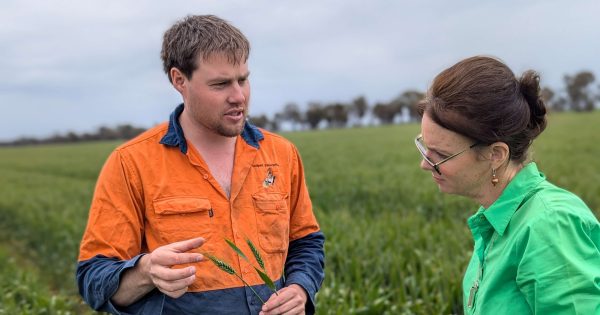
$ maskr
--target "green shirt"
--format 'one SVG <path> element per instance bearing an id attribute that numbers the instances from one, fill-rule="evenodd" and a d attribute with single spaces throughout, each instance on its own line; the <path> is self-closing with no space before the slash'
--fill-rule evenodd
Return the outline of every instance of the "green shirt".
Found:
<path id="1" fill-rule="evenodd" d="M 600 314 L 600 223 L 583 201 L 575 195 L 548 182 L 543 174 L 539 172 L 535 163 L 530 163 L 521 170 L 507 186 L 498 199 L 487 209 L 482 207 L 467 221 L 475 241 L 474 251 L 463 280 L 464 308 L 465 314 L 509 314 L 513 315 L 530 314 Z"/>

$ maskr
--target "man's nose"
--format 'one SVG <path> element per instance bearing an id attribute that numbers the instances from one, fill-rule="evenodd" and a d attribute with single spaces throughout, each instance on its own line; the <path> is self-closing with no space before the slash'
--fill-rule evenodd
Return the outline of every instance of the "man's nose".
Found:
<path id="1" fill-rule="evenodd" d="M 244 89 L 239 83 L 235 83 L 232 85 L 232 89 L 230 94 L 227 100 L 230 103 L 237 104 L 241 103 L 245 103 L 246 99 L 246 97 L 244 93 Z"/>

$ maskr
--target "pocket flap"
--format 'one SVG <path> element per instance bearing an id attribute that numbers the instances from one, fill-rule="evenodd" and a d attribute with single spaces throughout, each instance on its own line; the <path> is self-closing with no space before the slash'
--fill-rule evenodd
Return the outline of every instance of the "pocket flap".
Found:
<path id="1" fill-rule="evenodd" d="M 155 213 L 163 215 L 174 214 L 193 213 L 195 212 L 208 211 L 211 209 L 211 205 L 210 201 L 206 198 L 198 197 L 168 197 L 154 200 L 153 203 Z"/>
<path id="2" fill-rule="evenodd" d="M 257 207 L 264 210 L 281 210 L 287 208 L 287 201 L 288 195 L 284 193 L 268 192 L 259 192 L 261 193 L 256 193 L 252 195 L 253 198 Z"/>

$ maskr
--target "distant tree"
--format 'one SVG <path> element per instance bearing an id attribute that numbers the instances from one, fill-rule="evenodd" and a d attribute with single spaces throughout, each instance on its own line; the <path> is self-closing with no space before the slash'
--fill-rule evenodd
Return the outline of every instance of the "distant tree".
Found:
<path id="1" fill-rule="evenodd" d="M 2 146 L 12 146 L 31 145 L 35 145 L 40 143 L 40 140 L 34 138 L 28 137 L 21 137 L 14 141 L 10 142 L 2 143 Z"/>
<path id="2" fill-rule="evenodd" d="M 293 129 L 296 130 L 298 125 L 302 125 L 302 115 L 298 105 L 296 103 L 290 102 L 285 105 L 283 113 L 283 119 L 292 123 Z"/>
<path id="3" fill-rule="evenodd" d="M 590 87 L 595 80 L 593 73 L 586 71 L 581 71 L 573 76 L 565 75 L 564 79 L 570 108 L 576 111 L 590 111 L 594 109 L 596 96 Z"/>
<path id="4" fill-rule="evenodd" d="M 333 103 L 325 106 L 325 118 L 327 121 L 329 126 L 338 128 L 343 127 L 347 124 L 348 118 L 348 110 L 349 106 L 342 103 Z"/>
<path id="5" fill-rule="evenodd" d="M 80 137 L 82 141 L 90 141 L 99 140 L 98 134 L 92 133 L 85 133 Z"/>
<path id="6" fill-rule="evenodd" d="M 68 132 L 65 138 L 66 142 L 77 142 L 81 140 L 80 136 L 76 134 L 77 133 L 70 131 L 72 132 Z"/>
<path id="7" fill-rule="evenodd" d="M 402 108 L 408 108 L 408 113 L 412 122 L 419 119 L 418 107 L 419 103 L 425 96 L 425 94 L 416 90 L 407 90 L 401 94 L 391 102 L 394 103 L 394 110 L 398 113 L 402 112 Z"/>
<path id="8" fill-rule="evenodd" d="M 352 101 L 350 111 L 352 113 L 357 117 L 359 121 L 362 121 L 362 119 L 367 112 L 369 108 L 366 98 L 363 96 L 359 96 Z"/>
<path id="9" fill-rule="evenodd" d="M 266 115 L 263 114 L 258 116 L 253 116 L 249 117 L 249 121 L 254 125 L 258 127 L 266 129 L 268 125 L 270 122 Z"/>
<path id="10" fill-rule="evenodd" d="M 272 118 L 269 122 L 268 126 L 270 126 L 267 129 L 274 132 L 279 130 L 279 124 L 277 120 L 273 119 Z"/>
<path id="11" fill-rule="evenodd" d="M 560 112 L 565 111 L 567 103 L 565 98 L 563 97 L 556 97 L 556 93 L 549 87 L 543 87 L 541 91 L 541 97 L 542 99 L 545 103 L 548 108 L 553 111 Z"/>
<path id="12" fill-rule="evenodd" d="M 557 94 L 549 87 L 543 87 L 541 90 L 540 95 L 541 93 L 541 98 L 545 101 L 543 102 L 549 103 L 553 101 L 554 97 Z"/>
<path id="13" fill-rule="evenodd" d="M 279 127 L 281 124 L 281 123 L 285 121 L 284 116 L 284 114 L 280 112 L 276 112 L 272 120 L 272 124 L 278 127 L 275 129 L 279 129 Z"/>
<path id="14" fill-rule="evenodd" d="M 324 119 L 325 119 L 325 111 L 322 106 L 321 103 L 317 102 L 309 102 L 308 107 L 308 108 L 305 114 L 306 120 L 309 125 L 310 129 L 316 129 L 320 122 Z"/>
<path id="15" fill-rule="evenodd" d="M 118 139 L 118 136 L 116 131 L 115 130 L 105 126 L 103 126 L 99 128 L 97 134 L 98 134 L 98 138 L 104 140 L 114 140 Z"/>
<path id="16" fill-rule="evenodd" d="M 384 124 L 389 124 L 393 123 L 395 115 L 397 114 L 396 105 L 392 104 L 378 103 L 373 107 L 373 115 L 378 118 L 381 123 Z"/>
<path id="17" fill-rule="evenodd" d="M 88 133 L 78 134 L 71 131 L 64 134 L 55 134 L 49 137 L 41 139 L 29 138 L 25 137 L 10 142 L 0 143 L 0 145 L 12 145 L 16 146 L 21 145 L 44 144 L 53 143 L 69 143 L 85 141 L 110 140 L 128 140 L 142 133 L 146 129 L 132 126 L 128 124 L 124 124 L 113 128 L 102 126 L 94 133 Z"/>
<path id="18" fill-rule="evenodd" d="M 125 125 L 121 125 L 117 126 L 115 131 L 117 139 L 130 139 L 135 137 L 145 131 L 145 129 L 135 127 L 129 124 L 123 124 Z"/>

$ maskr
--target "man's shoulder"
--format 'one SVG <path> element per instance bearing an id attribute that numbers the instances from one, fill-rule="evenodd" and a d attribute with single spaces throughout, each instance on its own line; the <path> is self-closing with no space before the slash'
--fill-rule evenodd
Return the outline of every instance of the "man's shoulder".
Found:
<path id="1" fill-rule="evenodd" d="M 123 151 L 134 152 L 140 150 L 145 150 L 149 147 L 160 145 L 160 141 L 166 133 L 168 128 L 168 122 L 163 122 L 143 132 L 137 136 L 127 141 L 116 148 L 117 151 Z"/>
<path id="2" fill-rule="evenodd" d="M 257 127 L 260 131 L 263 134 L 264 138 L 261 144 L 269 145 L 282 146 L 290 148 L 295 148 L 294 144 L 291 141 L 284 137 L 280 135 L 270 131 L 260 128 Z"/>

